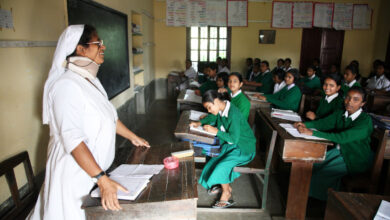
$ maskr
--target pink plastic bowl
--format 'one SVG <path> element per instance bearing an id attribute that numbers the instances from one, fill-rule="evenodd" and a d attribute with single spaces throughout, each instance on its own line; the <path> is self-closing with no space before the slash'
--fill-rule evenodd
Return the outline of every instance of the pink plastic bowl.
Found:
<path id="1" fill-rule="evenodd" d="M 169 157 L 167 157 L 163 160 L 165 168 L 168 169 L 174 169 L 178 167 L 179 166 L 179 162 L 178 158 L 171 156 Z"/>

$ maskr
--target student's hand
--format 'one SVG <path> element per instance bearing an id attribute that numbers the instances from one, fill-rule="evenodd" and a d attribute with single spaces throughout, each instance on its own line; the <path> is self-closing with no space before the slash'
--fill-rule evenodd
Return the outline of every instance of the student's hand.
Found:
<path id="1" fill-rule="evenodd" d="M 311 120 L 315 120 L 316 116 L 316 114 L 314 112 L 310 111 L 309 110 L 306 114 L 306 117 Z"/>
<path id="2" fill-rule="evenodd" d="M 201 126 L 201 122 L 191 122 L 190 125 L 190 127 L 197 127 Z"/>
<path id="3" fill-rule="evenodd" d="M 150 145 L 145 139 L 144 139 L 137 136 L 131 140 L 132 144 L 136 146 L 137 147 L 148 147 L 149 149 Z"/>
<path id="4" fill-rule="evenodd" d="M 201 93 L 199 89 L 197 89 L 196 91 L 195 89 L 195 94 L 199 96 L 201 96 Z"/>
<path id="5" fill-rule="evenodd" d="M 207 114 L 204 114 L 202 115 L 198 118 L 203 119 L 207 117 Z"/>
<path id="6" fill-rule="evenodd" d="M 108 177 L 108 176 L 104 175 L 98 180 L 97 184 L 100 190 L 101 194 L 101 201 L 102 207 L 106 210 L 111 209 L 109 210 L 117 211 L 122 209 L 122 208 L 119 203 L 117 196 L 117 191 L 120 190 L 127 193 L 129 191 L 118 183 Z"/>
<path id="7" fill-rule="evenodd" d="M 203 128 L 205 131 L 212 133 L 216 135 L 218 133 L 218 129 L 210 125 L 204 125 Z"/>
<path id="8" fill-rule="evenodd" d="M 297 122 L 293 124 L 294 129 L 295 128 L 302 127 L 306 128 L 306 125 L 304 123 L 300 122 Z"/>
<path id="9" fill-rule="evenodd" d="M 266 101 L 266 97 L 262 95 L 258 94 L 257 93 L 257 98 L 263 101 Z"/>
<path id="10" fill-rule="evenodd" d="M 299 132 L 299 133 L 311 136 L 313 135 L 313 131 L 312 130 L 302 126 L 298 126 L 298 128 L 297 128 Z"/>
<path id="11" fill-rule="evenodd" d="M 218 91 L 218 93 L 225 93 L 229 91 L 225 88 L 219 88 Z"/>

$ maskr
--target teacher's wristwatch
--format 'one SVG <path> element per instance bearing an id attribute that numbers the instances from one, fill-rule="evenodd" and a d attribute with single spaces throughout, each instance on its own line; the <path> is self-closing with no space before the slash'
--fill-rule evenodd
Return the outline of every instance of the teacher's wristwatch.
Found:
<path id="1" fill-rule="evenodd" d="M 96 185 L 98 181 L 102 176 L 106 175 L 105 171 L 100 172 L 98 175 L 92 177 L 92 180 Z"/>

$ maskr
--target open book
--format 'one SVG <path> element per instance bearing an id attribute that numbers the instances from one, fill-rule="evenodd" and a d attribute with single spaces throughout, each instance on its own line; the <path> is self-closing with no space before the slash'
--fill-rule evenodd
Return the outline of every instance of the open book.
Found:
<path id="1" fill-rule="evenodd" d="M 300 122 L 302 121 L 300 116 L 298 115 L 299 114 L 290 110 L 286 110 L 276 109 L 273 108 L 271 113 L 271 117 L 279 118 L 282 119 L 291 121 Z"/>
<path id="2" fill-rule="evenodd" d="M 190 131 L 193 131 L 203 134 L 210 136 L 215 136 L 215 134 L 205 131 L 202 126 L 195 127 L 191 126 L 190 127 Z"/>
<path id="3" fill-rule="evenodd" d="M 374 220 L 390 220 L 390 202 L 383 200 L 382 200 L 376 215 L 374 218 Z"/>
<path id="4" fill-rule="evenodd" d="M 189 119 L 193 121 L 200 121 L 200 117 L 204 115 L 207 115 L 207 113 L 193 110 L 191 110 L 190 113 Z"/>
<path id="5" fill-rule="evenodd" d="M 196 95 L 194 90 L 186 90 L 186 92 L 184 96 L 184 100 L 191 102 L 193 102 L 201 104 L 202 102 L 202 97 L 197 95 Z"/>
<path id="6" fill-rule="evenodd" d="M 299 133 L 299 131 L 295 128 L 294 128 L 292 124 L 284 123 L 280 123 L 279 125 L 285 129 L 288 133 L 294 137 L 305 138 L 305 139 L 316 140 L 326 140 L 326 139 L 313 136 L 303 134 Z"/>
<path id="7" fill-rule="evenodd" d="M 243 92 L 248 96 L 251 101 L 254 101 L 267 102 L 259 99 L 255 96 L 253 95 L 258 94 L 263 95 L 263 93 L 255 92 L 247 91 Z"/>

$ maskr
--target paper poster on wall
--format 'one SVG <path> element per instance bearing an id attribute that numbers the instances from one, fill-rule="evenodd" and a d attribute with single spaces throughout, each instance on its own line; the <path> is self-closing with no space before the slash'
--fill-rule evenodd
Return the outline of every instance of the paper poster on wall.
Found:
<path id="1" fill-rule="evenodd" d="M 314 8 L 314 17 L 313 26 L 318 27 L 327 28 L 331 28 L 332 26 L 333 5 L 333 3 L 315 3 Z"/>
<path id="2" fill-rule="evenodd" d="M 187 11 L 186 25 L 187 27 L 192 26 L 207 26 L 206 11 L 206 2 L 202 0 L 188 0 Z"/>
<path id="3" fill-rule="evenodd" d="M 248 26 L 248 1 L 246 0 L 228 0 L 227 3 L 227 26 Z"/>
<path id="4" fill-rule="evenodd" d="M 335 3 L 334 5 L 333 24 L 333 28 L 335 28 L 337 30 L 351 30 L 352 28 L 352 20 L 353 8 L 353 4 L 351 3 Z"/>
<path id="5" fill-rule="evenodd" d="M 226 9 L 227 5 L 226 0 L 208 0 L 206 1 L 207 19 L 208 23 L 213 25 L 214 26 L 226 26 Z"/>
<path id="6" fill-rule="evenodd" d="M 166 3 L 167 10 L 166 11 L 166 25 L 169 26 L 185 26 L 187 22 L 187 0 L 167 0 Z"/>
<path id="7" fill-rule="evenodd" d="M 293 12 L 293 27 L 296 28 L 310 28 L 312 27 L 313 15 L 313 3 L 311 2 L 296 2 L 294 3 Z"/>
<path id="8" fill-rule="evenodd" d="M 372 11 L 370 7 L 366 4 L 354 4 L 353 7 L 353 20 L 352 25 L 353 29 L 371 29 L 372 15 Z"/>
<path id="9" fill-rule="evenodd" d="M 291 2 L 278 2 L 274 1 L 273 4 L 272 18 L 272 22 L 271 26 L 274 28 L 292 28 L 292 13 L 293 3 Z"/>
<path id="10" fill-rule="evenodd" d="M 4 28 L 13 29 L 13 20 L 11 11 L 2 9 L 0 9 L 0 28 Z"/>

